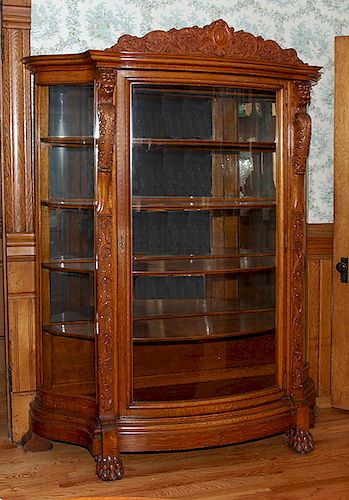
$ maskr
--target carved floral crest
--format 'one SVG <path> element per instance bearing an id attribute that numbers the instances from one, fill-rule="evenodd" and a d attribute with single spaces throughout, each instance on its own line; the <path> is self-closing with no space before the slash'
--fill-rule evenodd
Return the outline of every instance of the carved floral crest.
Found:
<path id="1" fill-rule="evenodd" d="M 166 32 L 158 30 L 149 33 L 142 37 L 127 35 L 121 36 L 117 44 L 106 50 L 116 52 L 168 53 L 178 54 L 216 56 L 224 56 L 239 59 L 244 59 L 282 64 L 304 65 L 294 49 L 282 49 L 275 41 L 267 40 L 242 31 L 236 31 L 228 26 L 224 20 L 218 20 L 202 28 L 195 26 L 190 28 L 172 29 Z"/>

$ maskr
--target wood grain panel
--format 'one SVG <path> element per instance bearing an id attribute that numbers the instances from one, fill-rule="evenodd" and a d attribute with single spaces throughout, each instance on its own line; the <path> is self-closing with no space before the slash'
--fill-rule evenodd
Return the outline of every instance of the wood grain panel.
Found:
<path id="1" fill-rule="evenodd" d="M 11 402 L 12 424 L 12 438 L 14 442 L 20 442 L 24 434 L 28 431 L 29 427 L 29 412 L 28 410 L 31 402 L 35 396 L 35 392 L 17 393 L 11 393 Z"/>
<path id="2" fill-rule="evenodd" d="M 331 391 L 331 306 L 332 298 L 333 228 L 333 224 L 308 224 L 307 229 L 307 325 L 306 346 L 307 356 L 310 366 L 310 375 L 315 383 L 317 394 L 317 405 L 322 406 L 329 406 Z"/>
<path id="3" fill-rule="evenodd" d="M 13 436 L 16 441 L 28 430 L 28 409 L 36 384 L 35 347 L 36 343 L 35 336 L 36 306 L 35 289 L 35 238 L 33 233 L 35 228 L 33 209 L 34 196 L 33 191 L 33 174 L 31 160 L 31 140 L 30 101 L 31 97 L 30 72 L 23 66 L 23 57 L 30 54 L 31 0 L 2 0 L 2 26 L 4 57 L 2 64 L 2 128 L 1 132 L 3 201 L 3 208 L 5 224 L 4 231 L 7 235 L 4 267 L 7 272 L 5 278 L 5 312 L 7 319 L 7 341 L 8 361 L 12 367 L 12 391 L 11 399 Z"/>
<path id="4" fill-rule="evenodd" d="M 8 278 L 8 294 L 26 294 L 35 292 L 35 261 L 17 261 L 15 262 L 8 262 L 7 268 Z M 10 295 L 9 298 L 10 301 Z"/>
<path id="5" fill-rule="evenodd" d="M 13 392 L 32 391 L 36 390 L 36 373 L 35 358 L 36 354 L 35 349 L 36 344 L 35 311 L 35 297 L 30 296 L 26 297 L 21 297 L 13 298 L 9 297 L 8 304 L 9 327 L 10 347 L 10 355 L 12 370 L 12 374 Z"/>
<path id="6" fill-rule="evenodd" d="M 30 73 L 23 68 L 22 57 L 29 53 L 29 37 L 22 30 L 4 29 L 4 38 L 5 58 L 3 68 L 4 73 L 3 86 L 3 108 L 4 128 L 7 132 L 3 136 L 4 157 L 3 155 L 4 169 L 5 215 L 6 232 L 32 232 L 34 223 L 33 214 L 33 191 L 30 142 Z"/>

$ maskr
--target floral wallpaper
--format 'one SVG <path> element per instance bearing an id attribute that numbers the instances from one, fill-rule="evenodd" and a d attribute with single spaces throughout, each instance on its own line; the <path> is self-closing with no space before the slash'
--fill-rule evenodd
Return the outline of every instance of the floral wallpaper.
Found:
<path id="1" fill-rule="evenodd" d="M 103 49 L 114 44 L 121 35 L 126 33 L 140 36 L 151 30 L 177 28 L 195 25 L 203 26 L 221 18 L 236 30 L 242 30 L 276 41 L 284 48 L 292 47 L 296 49 L 300 58 L 305 62 L 323 67 L 323 74 L 319 83 L 312 91 L 312 101 L 310 112 L 313 122 L 313 132 L 308 173 L 308 223 L 322 223 L 333 222 L 333 111 L 334 91 L 333 87 L 334 37 L 340 35 L 349 35 L 349 0 L 174 0 L 88 0 L 32 0 L 32 30 L 31 49 L 33 54 L 79 52 L 89 49 Z"/>

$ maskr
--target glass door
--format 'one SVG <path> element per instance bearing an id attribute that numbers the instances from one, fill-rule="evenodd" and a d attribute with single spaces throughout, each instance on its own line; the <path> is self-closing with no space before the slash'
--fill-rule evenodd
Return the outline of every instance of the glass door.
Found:
<path id="1" fill-rule="evenodd" d="M 276 92 L 255 89 L 152 85 L 134 84 L 132 88 L 131 115 L 132 220 L 133 332 L 133 401 L 182 401 L 227 396 L 271 387 L 276 384 L 275 345 L 276 185 L 277 181 L 276 148 Z"/>
<path id="2" fill-rule="evenodd" d="M 95 344 L 94 300 L 94 168 L 93 130 L 94 126 L 94 91 L 93 84 L 87 85 L 54 85 L 40 88 L 41 109 L 40 122 L 40 221 L 41 243 L 41 297 L 43 343 L 44 387 L 65 394 L 93 396 L 95 391 L 94 370 Z"/>

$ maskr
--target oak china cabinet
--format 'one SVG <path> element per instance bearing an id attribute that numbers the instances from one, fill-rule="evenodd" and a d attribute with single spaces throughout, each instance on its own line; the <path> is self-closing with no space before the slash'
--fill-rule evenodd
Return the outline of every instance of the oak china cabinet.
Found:
<path id="1" fill-rule="evenodd" d="M 108 481 L 122 477 L 123 469 L 119 453 L 200 448 L 234 443 L 286 432 L 288 445 L 303 453 L 314 448 L 310 431 L 315 395 L 304 354 L 304 290 L 305 207 L 304 182 L 311 127 L 307 110 L 311 86 L 319 77 L 319 68 L 302 63 L 293 49 L 283 50 L 275 42 L 231 29 L 221 19 L 206 27 L 152 32 L 143 37 L 124 36 L 110 49 L 74 55 L 35 56 L 26 59 L 26 65 L 35 75 L 35 153 L 37 196 L 38 284 L 40 294 L 39 390 L 30 410 L 31 430 L 24 439 L 26 449 L 48 448 L 52 439 L 85 445 L 96 459 L 98 476 Z"/>

